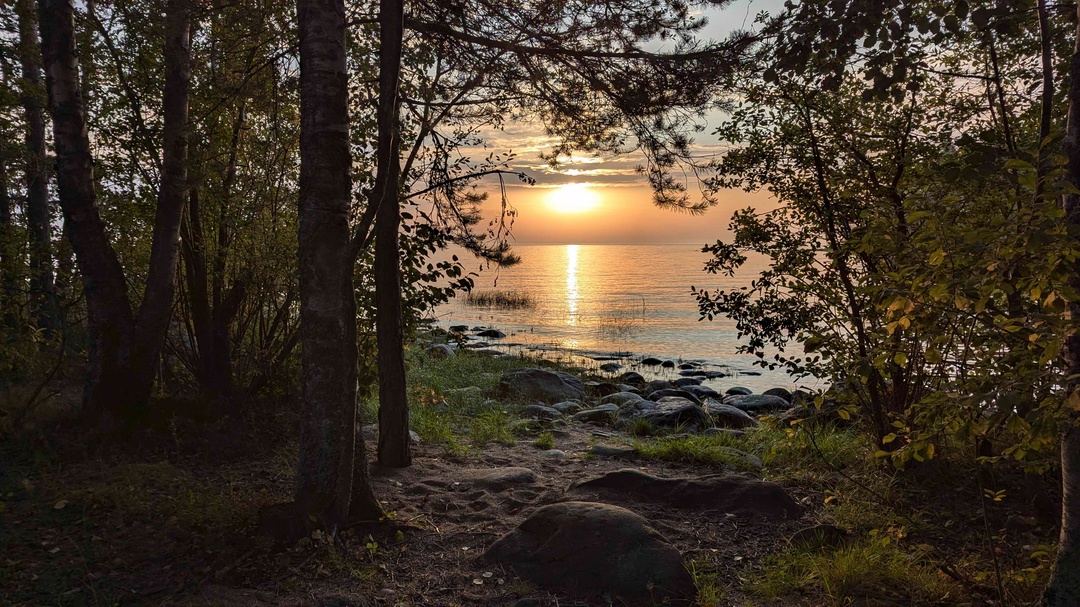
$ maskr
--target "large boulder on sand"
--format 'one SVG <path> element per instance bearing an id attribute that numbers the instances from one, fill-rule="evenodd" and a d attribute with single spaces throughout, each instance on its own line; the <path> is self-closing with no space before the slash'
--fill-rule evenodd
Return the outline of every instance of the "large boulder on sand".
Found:
<path id="1" fill-rule="evenodd" d="M 484 554 L 488 561 L 508 566 L 524 578 L 544 589 L 591 596 L 607 596 L 617 604 L 653 605 L 666 599 L 675 605 L 690 605 L 695 595 L 695 587 L 678 551 L 640 516 L 626 509 L 606 504 L 583 502 L 564 502 L 544 506 L 535 511 L 516 528 L 495 542 Z"/>
<path id="2" fill-rule="evenodd" d="M 499 384 L 499 392 L 505 396 L 519 397 L 551 403 L 570 400 L 582 400 L 585 396 L 584 384 L 576 377 L 564 372 L 555 372 L 533 368 L 521 368 L 508 370 L 504 372 Z"/>

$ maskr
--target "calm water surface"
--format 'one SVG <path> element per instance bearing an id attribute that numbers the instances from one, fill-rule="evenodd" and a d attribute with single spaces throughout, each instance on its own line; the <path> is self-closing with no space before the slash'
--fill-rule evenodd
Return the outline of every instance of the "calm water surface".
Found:
<path id="1" fill-rule="evenodd" d="M 749 285 L 759 269 L 748 263 L 741 275 L 731 278 L 707 274 L 701 269 L 708 258 L 697 245 L 674 245 L 516 245 L 515 250 L 522 258 L 521 264 L 496 271 L 485 268 L 478 273 L 474 294 L 494 289 L 527 292 L 534 305 L 528 308 L 507 310 L 470 306 L 463 295 L 436 310 L 439 325 L 491 326 L 508 334 L 504 340 L 486 340 L 499 350 L 537 352 L 553 358 L 566 357 L 587 366 L 597 366 L 596 360 L 614 356 L 623 364 L 649 376 L 674 377 L 676 372 L 634 364 L 645 355 L 678 362 L 695 361 L 733 376 L 706 382 L 719 388 L 739 384 L 758 391 L 776 386 L 793 387 L 796 383 L 786 373 L 753 367 L 754 357 L 735 354 L 737 333 L 733 322 L 725 318 L 701 321 L 690 288 L 731 288 Z M 467 270 L 479 270 L 479 262 L 467 262 Z M 815 386 L 814 380 L 802 380 L 798 385 Z"/>

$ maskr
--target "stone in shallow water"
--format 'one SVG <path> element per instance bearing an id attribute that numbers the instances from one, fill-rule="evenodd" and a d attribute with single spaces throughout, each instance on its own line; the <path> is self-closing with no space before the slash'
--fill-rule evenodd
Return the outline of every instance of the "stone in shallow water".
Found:
<path id="1" fill-rule="evenodd" d="M 653 366 L 660 365 L 664 362 L 661 359 L 653 357 L 647 357 L 641 360 L 641 362 L 644 365 Z"/>
<path id="2" fill-rule="evenodd" d="M 505 333 L 496 329 L 486 329 L 477 333 L 477 335 L 480 337 L 500 339 L 506 337 Z"/>
<path id="3" fill-rule="evenodd" d="M 726 395 L 750 395 L 754 393 L 749 388 L 738 386 L 728 388 L 725 392 Z"/>
<path id="4" fill-rule="evenodd" d="M 485 553 L 486 560 L 511 567 L 521 576 L 542 588 L 582 595 L 609 597 L 617 604 L 653 605 L 666 599 L 673 605 L 690 605 L 695 595 L 695 587 L 678 551 L 640 516 L 626 509 L 606 504 L 583 502 L 563 502 L 540 507 L 516 528 L 495 542 Z"/>
<path id="5" fill-rule="evenodd" d="M 762 395 L 771 396 L 776 396 L 782 398 L 786 400 L 790 403 L 793 399 L 793 394 L 788 390 L 781 387 L 777 387 L 766 390 Z"/>
<path id="6" fill-rule="evenodd" d="M 604 372 L 613 373 L 617 371 L 622 368 L 622 364 L 612 362 L 610 363 L 606 363 L 599 366 L 599 369 Z"/>

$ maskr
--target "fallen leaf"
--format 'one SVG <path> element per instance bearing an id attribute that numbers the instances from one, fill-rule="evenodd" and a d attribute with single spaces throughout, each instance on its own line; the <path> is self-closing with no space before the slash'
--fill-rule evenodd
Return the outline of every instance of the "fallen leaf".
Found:
<path id="1" fill-rule="evenodd" d="M 68 501 L 63 499 L 58 501 L 53 505 L 53 509 L 58 510 L 62 509 L 66 507 L 68 503 Z"/>

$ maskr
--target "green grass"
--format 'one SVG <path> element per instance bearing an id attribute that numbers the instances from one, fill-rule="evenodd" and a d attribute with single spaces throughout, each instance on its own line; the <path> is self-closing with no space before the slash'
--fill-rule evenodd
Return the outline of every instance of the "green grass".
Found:
<path id="1" fill-rule="evenodd" d="M 421 352 L 410 352 L 408 357 L 410 414 L 412 429 L 426 442 L 444 447 L 452 454 L 462 455 L 490 443 L 513 444 L 518 435 L 529 429 L 529 424 L 519 415 L 524 403 L 489 398 L 488 392 L 497 386 L 504 370 L 535 365 L 534 361 L 521 358 L 492 358 L 460 350 L 455 356 L 442 359 L 432 358 Z M 369 400 L 368 407 L 372 408 L 377 405 Z"/>
<path id="2" fill-rule="evenodd" d="M 550 432 L 543 432 L 534 440 L 533 445 L 540 449 L 549 450 L 555 447 L 555 440 L 554 435 Z"/>
<path id="3" fill-rule="evenodd" d="M 715 562 L 701 555 L 686 563 L 686 567 L 692 578 L 696 589 L 696 595 L 693 607 L 721 607 L 723 603 L 726 589 L 725 585 L 721 582 L 720 575 Z"/>
<path id="4" fill-rule="evenodd" d="M 901 604 L 951 604 L 964 596 L 963 590 L 933 567 L 923 562 L 923 554 L 904 552 L 894 543 L 867 538 L 836 550 L 819 552 L 791 548 L 763 562 L 764 570 L 745 587 L 752 593 L 774 601 L 792 595 L 818 594 L 825 598 L 829 605 L 849 605 L 856 599 L 869 597 L 899 599 Z"/>

